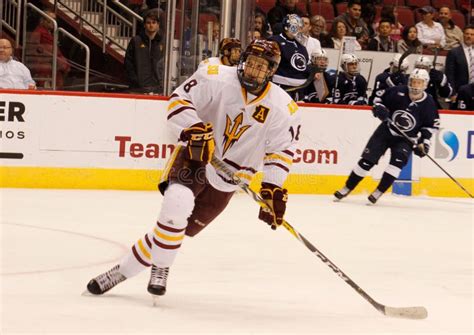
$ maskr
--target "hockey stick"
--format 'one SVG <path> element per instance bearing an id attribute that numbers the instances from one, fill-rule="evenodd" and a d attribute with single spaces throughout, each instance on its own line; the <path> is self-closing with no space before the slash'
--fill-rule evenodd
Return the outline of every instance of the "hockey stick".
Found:
<path id="1" fill-rule="evenodd" d="M 392 307 L 386 306 L 377 302 L 352 280 L 338 267 L 313 245 L 291 225 L 287 221 L 283 220 L 282 226 L 308 249 L 320 259 L 325 264 L 330 268 L 342 279 L 349 285 L 376 309 L 383 314 L 387 316 L 410 319 L 423 319 L 427 317 L 427 312 L 426 308 L 421 306 L 413 307 Z M 255 192 L 228 168 L 225 163 L 214 157 L 211 162 L 214 167 L 228 176 L 237 185 L 249 195 L 261 206 L 271 210 L 269 206 L 261 196 Z"/>
<path id="2" fill-rule="evenodd" d="M 404 60 L 408 57 L 408 56 L 416 51 L 416 47 L 415 46 L 411 46 L 404 52 L 400 58 L 398 66 L 398 72 L 402 72 L 401 68 Z"/>
<path id="3" fill-rule="evenodd" d="M 297 86 L 291 87 L 284 89 L 287 92 L 291 92 L 305 88 L 309 85 L 314 81 L 314 77 L 318 70 L 318 67 L 314 66 L 311 66 L 310 69 L 310 73 L 308 77 L 303 84 Z"/>
<path id="4" fill-rule="evenodd" d="M 467 190 L 453 177 L 442 167 L 428 154 L 425 155 L 439 168 L 454 182 L 470 197 L 473 198 L 473 195 Z M 393 121 L 389 120 L 388 119 L 389 124 L 393 126 L 410 144 L 415 145 L 417 144 L 400 129 Z"/>

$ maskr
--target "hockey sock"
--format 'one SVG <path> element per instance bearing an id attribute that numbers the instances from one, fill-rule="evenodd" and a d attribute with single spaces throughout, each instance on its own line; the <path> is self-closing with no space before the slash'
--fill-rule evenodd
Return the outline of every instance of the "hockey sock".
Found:
<path id="1" fill-rule="evenodd" d="M 387 190 L 393 183 L 396 179 L 394 176 L 386 172 L 384 172 L 381 180 L 377 188 L 380 192 L 385 193 Z"/>
<path id="2" fill-rule="evenodd" d="M 369 161 L 365 159 L 361 159 L 351 173 L 347 181 L 346 182 L 346 186 L 349 190 L 353 190 L 363 178 L 367 175 L 370 170 L 374 165 L 374 163 L 370 162 Z"/>
<path id="3" fill-rule="evenodd" d="M 120 265 L 120 271 L 124 276 L 128 278 L 132 277 L 136 275 L 151 265 L 151 251 L 152 245 L 150 240 L 149 233 L 142 238 L 137 241 L 132 247 L 129 253 L 121 260 Z"/>
<path id="4" fill-rule="evenodd" d="M 151 242 L 152 242 L 151 256 L 153 264 L 159 267 L 169 267 L 172 265 L 183 240 L 187 225 L 187 221 L 193 210 L 195 198 L 193 192 L 187 187 L 180 184 L 171 184 L 167 189 L 165 193 L 163 202 L 158 221 L 153 229 Z"/>

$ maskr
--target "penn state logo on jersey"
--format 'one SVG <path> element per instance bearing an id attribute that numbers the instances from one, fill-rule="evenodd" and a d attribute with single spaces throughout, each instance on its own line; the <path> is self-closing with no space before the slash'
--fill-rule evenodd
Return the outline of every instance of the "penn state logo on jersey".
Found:
<path id="1" fill-rule="evenodd" d="M 300 53 L 294 53 L 292 56 L 290 61 L 292 66 L 293 67 L 299 71 L 305 71 L 307 67 L 307 61 L 305 57 L 305 56 Z"/>
<path id="2" fill-rule="evenodd" d="M 392 116 L 392 120 L 398 127 L 399 128 L 405 132 L 408 132 L 414 129 L 416 125 L 416 121 L 415 117 L 411 114 L 404 110 L 396 110 L 393 114 Z"/>

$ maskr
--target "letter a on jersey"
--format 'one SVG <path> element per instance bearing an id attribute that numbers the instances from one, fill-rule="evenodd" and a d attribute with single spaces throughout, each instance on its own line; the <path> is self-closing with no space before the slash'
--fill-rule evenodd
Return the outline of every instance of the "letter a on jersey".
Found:
<path id="1" fill-rule="evenodd" d="M 258 105 L 255 110 L 255 111 L 252 116 L 255 120 L 261 123 L 264 123 L 266 119 L 269 112 L 269 108 L 266 107 L 261 105 Z"/>
<path id="2" fill-rule="evenodd" d="M 223 151 L 223 156 L 226 152 L 231 147 L 232 147 L 235 142 L 237 142 L 247 129 L 250 128 L 250 125 L 243 126 L 241 127 L 243 120 L 243 113 L 241 113 L 233 119 L 233 122 L 227 114 L 226 117 L 226 127 L 224 135 L 224 139 L 223 144 L 224 144 Z"/>

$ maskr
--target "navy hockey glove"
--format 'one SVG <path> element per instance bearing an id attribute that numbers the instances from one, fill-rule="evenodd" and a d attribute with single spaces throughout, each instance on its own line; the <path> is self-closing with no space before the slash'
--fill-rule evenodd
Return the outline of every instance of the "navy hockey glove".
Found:
<path id="1" fill-rule="evenodd" d="M 188 142 L 185 154 L 186 159 L 196 161 L 208 163 L 212 159 L 214 152 L 215 148 L 215 144 L 212 125 L 209 123 L 205 125 L 201 122 L 183 130 L 180 137 L 180 140 Z"/>
<path id="2" fill-rule="evenodd" d="M 440 86 L 443 80 L 443 73 L 440 71 L 433 69 L 431 69 L 429 73 L 430 79 L 430 81 L 434 83 L 435 85 Z"/>
<path id="3" fill-rule="evenodd" d="M 420 157 L 423 157 L 427 155 L 429 151 L 430 147 L 430 141 L 426 140 L 419 139 L 417 144 L 414 144 L 413 147 L 414 154 Z"/>
<path id="4" fill-rule="evenodd" d="M 259 213 L 259 219 L 267 223 L 274 230 L 283 223 L 283 219 L 286 208 L 286 204 L 288 197 L 287 190 L 285 189 L 269 183 L 262 183 L 262 187 L 260 191 L 260 196 L 264 199 L 271 209 L 272 211 L 267 208 L 261 207 Z"/>
<path id="5" fill-rule="evenodd" d="M 388 108 L 381 104 L 375 104 L 372 109 L 373 116 L 378 118 L 382 121 L 386 121 L 389 117 L 390 112 L 388 109 Z"/>

